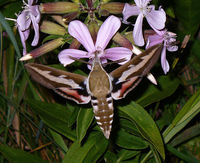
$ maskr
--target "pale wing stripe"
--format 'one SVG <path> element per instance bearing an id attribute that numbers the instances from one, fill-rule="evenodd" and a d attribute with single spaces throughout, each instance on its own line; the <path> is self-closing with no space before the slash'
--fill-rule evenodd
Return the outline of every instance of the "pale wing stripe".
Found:
<path id="1" fill-rule="evenodd" d="M 145 55 L 144 57 L 140 58 L 144 60 L 137 65 L 130 65 L 130 68 L 126 71 L 124 71 L 119 79 L 116 84 L 117 84 L 126 80 L 130 74 L 134 74 L 132 73 L 136 72 L 145 65 L 152 56 L 153 54 L 154 56 L 154 52 L 158 49 L 154 49 L 149 55 Z"/>
<path id="2" fill-rule="evenodd" d="M 45 77 L 49 80 L 53 81 L 57 83 L 65 84 L 71 86 L 73 88 L 77 88 L 81 89 L 83 88 L 78 85 L 80 84 L 78 84 L 71 79 L 67 79 L 63 78 L 67 76 L 64 75 L 60 75 L 59 77 L 56 77 L 52 75 L 50 75 L 51 71 L 44 71 L 39 69 L 35 67 L 32 67 L 32 69 L 36 71 L 38 73 Z"/>

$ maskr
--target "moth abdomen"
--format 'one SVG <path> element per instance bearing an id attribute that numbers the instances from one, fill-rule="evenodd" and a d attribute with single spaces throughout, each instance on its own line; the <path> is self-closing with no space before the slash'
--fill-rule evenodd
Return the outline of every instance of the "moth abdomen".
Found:
<path id="1" fill-rule="evenodd" d="M 109 138 L 112 126 L 113 118 L 114 114 L 113 113 L 113 103 L 112 98 L 109 94 L 109 97 L 97 97 L 99 98 L 92 97 L 91 104 L 92 102 L 93 109 L 97 123 L 103 132 L 105 137 L 108 139 Z"/>

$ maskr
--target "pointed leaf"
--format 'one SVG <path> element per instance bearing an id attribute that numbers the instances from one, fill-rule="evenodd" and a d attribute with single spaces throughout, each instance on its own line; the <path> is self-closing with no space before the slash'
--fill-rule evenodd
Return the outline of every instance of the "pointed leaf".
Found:
<path id="1" fill-rule="evenodd" d="M 80 109 L 77 119 L 77 138 L 79 143 L 80 143 L 86 134 L 87 131 L 89 127 L 92 122 L 94 117 L 93 110 L 91 109 Z"/>
<path id="2" fill-rule="evenodd" d="M 72 104 L 68 103 L 67 102 L 66 106 L 71 113 L 71 114 L 67 121 L 68 121 L 68 127 L 72 127 L 76 122 L 78 115 L 78 114 L 80 110 L 81 109 L 83 109 L 79 107 L 81 106 L 75 105 L 73 106 Z"/>
<path id="3" fill-rule="evenodd" d="M 156 163 L 162 163 L 159 153 L 155 150 L 156 149 L 151 146 L 153 145 L 150 145 L 151 149 L 152 153 L 153 151 L 154 158 Z"/>
<path id="4" fill-rule="evenodd" d="M 117 162 L 118 162 L 130 159 L 134 157 L 140 153 L 142 151 L 130 150 L 123 149 L 118 153 L 118 157 Z"/>
<path id="5" fill-rule="evenodd" d="M 104 160 L 106 160 L 106 162 L 112 163 L 116 163 L 117 162 L 117 158 L 116 154 L 110 151 L 109 152 L 108 150 L 104 156 Z"/>
<path id="6" fill-rule="evenodd" d="M 31 163 L 47 163 L 48 161 L 43 160 L 39 157 L 29 153 L 21 150 L 19 149 L 15 149 L 10 147 L 6 145 L 0 144 L 0 154 L 1 152 L 3 156 L 10 161 L 16 163 L 28 163 L 26 162 Z"/>
<path id="7" fill-rule="evenodd" d="M 186 142 L 192 139 L 193 138 L 198 136 L 199 134 L 200 136 L 200 124 L 197 124 L 187 129 L 182 132 L 177 136 L 170 142 L 170 145 L 174 147 L 175 146 L 179 145 L 184 142 Z"/>
<path id="8" fill-rule="evenodd" d="M 70 114 L 64 106 L 57 104 L 50 103 L 46 103 L 41 101 L 33 100 L 27 100 L 28 104 L 34 109 L 32 110 L 39 114 L 42 120 L 50 127 L 60 133 L 72 140 L 74 140 L 76 139 L 76 135 L 75 131 L 68 127 L 68 122 L 67 120 L 70 115 Z"/>
<path id="9" fill-rule="evenodd" d="M 21 57 L 20 51 L 18 45 L 17 46 L 17 42 L 15 38 L 15 37 L 11 28 L 5 19 L 1 12 L 0 13 L 0 22 L 8 34 L 13 44 L 19 58 Z"/>
<path id="10" fill-rule="evenodd" d="M 167 143 L 172 139 L 171 138 L 175 135 L 190 122 L 190 120 L 196 116 L 200 111 L 200 90 L 194 94 L 183 107 L 180 111 L 176 116 L 169 127 L 164 131 L 163 136 L 166 144 Z"/>
<path id="11" fill-rule="evenodd" d="M 96 131 L 98 132 L 91 132 L 87 140 L 82 145 L 77 141 L 74 142 L 66 154 L 62 163 L 79 163 L 83 162 L 87 163 L 92 162 L 96 162 L 99 158 L 105 151 L 107 148 L 108 142 L 100 131 Z"/>
<path id="12" fill-rule="evenodd" d="M 196 158 L 181 152 L 171 146 L 167 144 L 166 146 L 168 151 L 170 151 L 170 152 L 184 161 L 190 163 L 199 163 L 199 162 Z"/>
<path id="13" fill-rule="evenodd" d="M 50 129 L 49 130 L 52 136 L 55 141 L 62 149 L 65 153 L 69 150 L 68 149 L 61 135 L 60 135 L 56 132 Z"/>
<path id="14" fill-rule="evenodd" d="M 144 107 L 145 107 L 155 102 L 157 102 L 173 94 L 178 87 L 180 83 L 180 82 L 177 78 L 173 79 L 170 78 L 170 76 L 162 76 L 158 78 L 158 86 L 156 86 L 152 84 L 149 86 L 141 96 L 140 98 L 136 100 L 136 102 Z"/>
<path id="15" fill-rule="evenodd" d="M 148 142 L 152 144 L 154 148 L 158 151 L 163 158 L 165 158 L 164 146 L 163 143 L 162 138 L 160 134 L 159 130 L 151 116 L 139 105 L 134 102 L 132 102 L 128 105 L 123 107 L 119 107 L 119 110 L 125 114 L 126 114 L 126 118 L 127 118 L 133 122 L 137 127 L 140 133 Z"/>
<path id="16" fill-rule="evenodd" d="M 144 140 L 143 140 L 139 137 L 132 135 L 128 133 L 123 130 L 118 130 L 116 134 L 116 141 L 115 143 L 119 146 L 126 149 L 144 149 L 148 147 L 148 146 L 145 142 Z"/>

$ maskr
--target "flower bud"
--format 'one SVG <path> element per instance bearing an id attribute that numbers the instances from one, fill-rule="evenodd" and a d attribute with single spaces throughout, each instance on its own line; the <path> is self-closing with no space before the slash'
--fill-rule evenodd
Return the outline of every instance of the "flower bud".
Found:
<path id="1" fill-rule="evenodd" d="M 94 44 L 96 41 L 97 35 L 99 28 L 98 23 L 95 21 L 91 21 L 89 24 L 88 28 L 92 37 Z"/>
<path id="2" fill-rule="evenodd" d="M 114 41 L 121 46 L 127 48 L 131 50 L 133 49 L 131 42 L 129 40 L 119 33 L 115 33 L 117 34 L 113 37 L 113 41 Z"/>
<path id="3" fill-rule="evenodd" d="M 125 33 L 125 37 L 133 44 L 134 44 L 133 37 L 133 32 L 131 31 L 132 32 L 127 32 Z"/>
<path id="4" fill-rule="evenodd" d="M 66 22 L 63 21 L 63 17 L 59 15 L 52 15 L 51 17 L 57 22 L 61 25 L 66 28 L 68 28 L 68 25 L 64 23 Z"/>
<path id="5" fill-rule="evenodd" d="M 63 35 L 67 33 L 66 29 L 63 27 L 59 25 L 49 21 L 43 21 L 40 27 L 41 32 L 48 34 L 59 35 L 63 36 Z"/>
<path id="6" fill-rule="evenodd" d="M 79 49 L 79 48 L 81 45 L 79 41 L 75 39 L 73 39 L 72 43 L 70 45 L 69 49 Z"/>
<path id="7" fill-rule="evenodd" d="M 57 38 L 59 39 L 55 39 L 44 44 L 38 48 L 37 48 L 33 50 L 29 53 L 25 55 L 21 58 L 20 57 L 20 61 L 23 61 L 38 57 L 57 48 L 63 44 L 64 42 L 63 43 L 63 38 Z"/>
<path id="8" fill-rule="evenodd" d="M 75 3 L 69 2 L 51 2 L 53 3 L 49 2 L 51 3 L 46 3 L 40 4 L 40 11 L 41 13 L 45 13 L 50 14 L 50 13 L 59 14 L 69 13 L 79 11 L 79 5 Z"/>
<path id="9" fill-rule="evenodd" d="M 80 0 L 71 0 L 75 3 L 80 4 L 81 3 Z"/>
<path id="10" fill-rule="evenodd" d="M 91 0 L 86 0 L 87 3 L 89 8 L 92 8 L 93 6 L 93 1 Z"/>
<path id="11" fill-rule="evenodd" d="M 71 12 L 73 13 L 69 13 L 65 15 L 64 15 L 62 19 L 65 24 L 66 24 L 73 20 L 77 17 L 79 13 L 77 12 Z"/>
<path id="12" fill-rule="evenodd" d="M 123 10 L 125 4 L 124 3 L 116 2 L 109 2 L 111 3 L 106 3 L 101 5 L 100 8 L 101 9 L 100 13 L 106 13 L 107 12 L 113 14 L 121 14 Z"/>
<path id="13" fill-rule="evenodd" d="M 100 2 L 105 3 L 107 3 L 112 0 L 103 0 Z"/>

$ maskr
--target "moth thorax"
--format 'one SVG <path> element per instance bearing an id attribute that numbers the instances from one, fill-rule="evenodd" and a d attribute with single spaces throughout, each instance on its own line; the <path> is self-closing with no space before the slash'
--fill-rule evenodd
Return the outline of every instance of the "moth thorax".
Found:
<path id="1" fill-rule="evenodd" d="M 105 97 L 101 97 L 95 98 L 97 97 L 92 97 L 92 100 L 91 100 L 94 111 L 95 116 L 97 123 L 102 131 L 104 135 L 108 140 L 109 138 L 112 126 L 113 118 L 113 103 L 111 95 L 110 94 Z"/>

